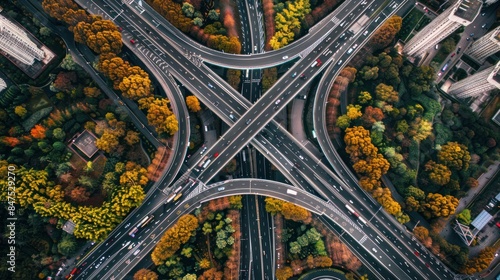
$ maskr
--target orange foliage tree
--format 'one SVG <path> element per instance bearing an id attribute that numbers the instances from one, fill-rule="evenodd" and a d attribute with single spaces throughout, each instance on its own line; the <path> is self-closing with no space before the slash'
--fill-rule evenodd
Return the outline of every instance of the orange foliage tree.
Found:
<path id="1" fill-rule="evenodd" d="M 44 139 L 46 136 L 46 128 L 39 124 L 37 124 L 32 128 L 30 132 L 31 136 L 35 138 L 36 139 Z"/>

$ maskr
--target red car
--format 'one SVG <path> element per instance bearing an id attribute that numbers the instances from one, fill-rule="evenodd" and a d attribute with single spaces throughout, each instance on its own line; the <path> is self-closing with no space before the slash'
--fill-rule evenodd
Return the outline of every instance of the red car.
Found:
<path id="1" fill-rule="evenodd" d="M 218 157 L 219 153 L 217 151 L 213 156 L 214 158 Z"/>
<path id="2" fill-rule="evenodd" d="M 455 56 L 455 53 L 454 53 L 450 56 L 453 57 Z"/>
<path id="3" fill-rule="evenodd" d="M 496 225 L 499 229 L 500 227 L 500 222 L 497 222 Z"/>
<path id="4" fill-rule="evenodd" d="M 323 62 L 319 59 L 316 60 L 317 64 L 316 67 L 319 67 L 322 63 Z"/>
<path id="5" fill-rule="evenodd" d="M 130 42 L 133 44 L 137 43 L 136 42 L 136 40 L 132 39 L 130 39 Z"/>
<path id="6" fill-rule="evenodd" d="M 123 28 L 119 26 L 117 27 L 120 32 L 124 29 Z"/>
<path id="7" fill-rule="evenodd" d="M 420 255 L 421 254 L 417 251 L 415 251 L 414 253 L 418 258 Z"/>

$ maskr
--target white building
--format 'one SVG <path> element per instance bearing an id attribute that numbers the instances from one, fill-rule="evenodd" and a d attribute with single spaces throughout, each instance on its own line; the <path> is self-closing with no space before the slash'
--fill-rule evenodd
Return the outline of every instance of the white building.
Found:
<path id="1" fill-rule="evenodd" d="M 444 11 L 411 39 L 406 43 L 403 51 L 406 55 L 414 57 L 424 57 L 427 50 L 433 47 L 451 34 L 460 27 L 469 25 L 476 17 L 479 13 L 482 5 L 482 2 L 478 0 L 461 0 Z"/>
<path id="2" fill-rule="evenodd" d="M 491 90 L 498 88 L 500 89 L 500 61 L 497 64 L 457 82 L 450 86 L 448 90 L 448 94 L 452 95 L 458 98 L 476 97 L 480 97 L 486 94 Z"/>
<path id="3" fill-rule="evenodd" d="M 40 61 L 44 59 L 45 55 L 44 51 L 39 48 L 29 37 L 27 33 L 12 22 L 6 18 L 0 15 L 0 49 L 16 59 L 20 61 L 25 64 L 31 65 L 34 63 L 35 59 Z"/>
<path id="4" fill-rule="evenodd" d="M 499 0 L 483 0 L 485 6 L 489 6 L 497 2 Z"/>
<path id="5" fill-rule="evenodd" d="M 7 85 L 5 81 L 1 78 L 0 79 L 0 92 L 1 92 L 8 87 L 7 86 Z"/>
<path id="6" fill-rule="evenodd" d="M 474 42 L 471 46 L 465 53 L 478 62 L 483 63 L 487 57 L 499 51 L 500 51 L 500 27 L 497 28 L 489 32 Z"/>

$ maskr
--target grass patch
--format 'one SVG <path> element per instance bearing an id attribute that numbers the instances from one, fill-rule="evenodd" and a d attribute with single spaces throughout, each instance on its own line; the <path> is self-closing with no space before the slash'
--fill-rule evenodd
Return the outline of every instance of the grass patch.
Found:
<path id="1" fill-rule="evenodd" d="M 402 27 L 397 36 L 400 40 L 406 41 L 408 37 L 419 22 L 424 16 L 424 13 L 419 10 L 415 8 L 414 8 L 403 18 Z"/>
<path id="2" fill-rule="evenodd" d="M 49 98 L 48 98 L 46 94 L 42 94 L 30 99 L 27 103 L 27 110 L 33 112 L 49 106 L 53 105 Z"/>
<path id="3" fill-rule="evenodd" d="M 482 118 L 486 121 L 490 121 L 495 114 L 500 108 L 500 97 L 499 95 L 495 95 L 493 98 L 482 112 L 481 115 Z"/>

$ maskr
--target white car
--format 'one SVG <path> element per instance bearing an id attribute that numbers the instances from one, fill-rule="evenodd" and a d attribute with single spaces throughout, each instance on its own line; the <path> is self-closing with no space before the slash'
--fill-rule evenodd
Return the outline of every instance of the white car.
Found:
<path id="1" fill-rule="evenodd" d="M 288 56 L 286 55 L 282 57 L 283 60 L 288 59 Z"/>
<path id="2" fill-rule="evenodd" d="M 132 241 L 127 241 L 129 242 L 124 243 L 122 247 L 127 247 L 131 242 Z"/>
<path id="3" fill-rule="evenodd" d="M 140 250 L 141 249 L 137 249 L 133 254 L 134 256 L 139 254 Z"/>

